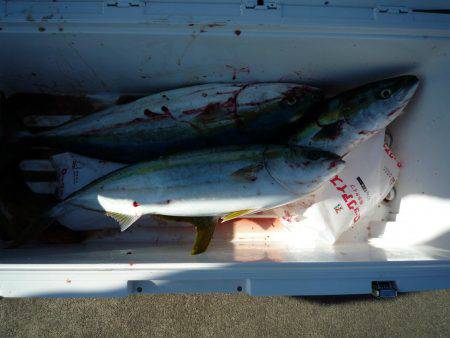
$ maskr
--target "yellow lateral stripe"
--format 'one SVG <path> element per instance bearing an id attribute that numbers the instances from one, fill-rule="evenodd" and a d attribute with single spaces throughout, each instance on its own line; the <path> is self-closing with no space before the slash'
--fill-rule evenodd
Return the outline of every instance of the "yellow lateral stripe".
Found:
<path id="1" fill-rule="evenodd" d="M 253 209 L 245 209 L 247 210 L 242 210 L 233 212 L 226 215 L 221 218 L 221 222 L 223 222 L 236 218 L 240 217 L 244 215 L 249 214 L 257 210 Z"/>

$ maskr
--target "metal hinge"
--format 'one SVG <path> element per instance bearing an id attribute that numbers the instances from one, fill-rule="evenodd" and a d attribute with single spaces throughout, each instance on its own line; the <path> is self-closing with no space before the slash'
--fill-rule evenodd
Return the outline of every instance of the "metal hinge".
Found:
<path id="1" fill-rule="evenodd" d="M 107 0 L 106 2 L 107 6 L 112 7 L 124 8 L 131 7 L 140 7 L 145 5 L 145 3 L 144 1 L 134 0 Z"/>
<path id="2" fill-rule="evenodd" d="M 243 3 L 245 9 L 252 9 L 265 10 L 269 10 L 278 9 L 278 5 L 275 1 L 255 0 L 244 0 Z"/>
<path id="3" fill-rule="evenodd" d="M 381 6 L 374 8 L 374 10 L 375 13 L 386 14 L 395 14 L 393 15 L 402 14 L 408 14 L 412 13 L 412 10 L 410 8 L 404 7 L 389 7 Z"/>
<path id="4" fill-rule="evenodd" d="M 372 284 L 372 295 L 378 298 L 395 298 L 397 295 L 398 289 L 395 281 L 373 281 Z"/>

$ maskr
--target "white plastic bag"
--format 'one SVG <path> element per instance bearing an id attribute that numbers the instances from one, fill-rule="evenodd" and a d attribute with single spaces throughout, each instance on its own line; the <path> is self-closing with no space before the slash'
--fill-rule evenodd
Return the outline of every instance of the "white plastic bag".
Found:
<path id="1" fill-rule="evenodd" d="M 104 161 L 82 156 L 77 154 L 67 152 L 55 155 L 50 158 L 52 164 L 56 171 L 57 177 L 57 197 L 62 200 L 97 179 L 125 166 L 124 164 Z M 64 215 L 58 217 L 58 221 L 63 225 L 75 231 L 88 230 L 93 230 L 109 228 L 118 228 L 117 222 L 97 212 L 76 208 L 67 211 Z"/>
<path id="2" fill-rule="evenodd" d="M 64 199 L 71 194 L 97 179 L 109 173 L 125 166 L 125 164 L 104 161 L 91 158 L 72 153 L 67 152 L 52 156 L 50 159 L 56 171 L 57 177 L 57 197 L 60 199 Z"/>
<path id="3" fill-rule="evenodd" d="M 380 202 L 384 199 L 391 190 L 398 177 L 401 165 L 388 146 L 384 142 L 384 133 L 380 133 L 355 148 L 352 152 L 345 156 L 346 166 L 342 172 L 332 178 L 314 193 L 288 205 L 255 215 L 255 217 L 280 217 L 283 225 L 293 232 L 296 239 L 323 242 L 327 244 L 334 244 L 341 234 L 354 225 L 361 223 L 363 219 L 367 220 Z"/>

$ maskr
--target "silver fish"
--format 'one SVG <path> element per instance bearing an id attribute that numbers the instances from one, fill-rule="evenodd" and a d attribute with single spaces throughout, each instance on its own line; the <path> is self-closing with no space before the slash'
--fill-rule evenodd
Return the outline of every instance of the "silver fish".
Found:
<path id="1" fill-rule="evenodd" d="M 30 229 L 24 238 L 73 207 L 101 212 L 117 220 L 124 231 L 142 216 L 148 214 L 167 216 L 193 223 L 197 230 L 197 236 L 192 253 L 196 254 L 205 251 L 211 239 L 216 222 L 220 218 L 224 221 L 255 212 L 276 207 L 296 200 L 319 187 L 324 182 L 343 169 L 344 163 L 338 156 L 327 152 L 284 146 L 267 145 L 269 146 L 228 147 L 196 151 L 167 157 L 122 168 L 94 182 L 70 196 L 51 210 L 44 221 Z"/>
<path id="2" fill-rule="evenodd" d="M 248 144 L 253 143 L 267 143 L 285 132 L 313 106 L 322 99 L 322 92 L 314 87 L 289 83 L 223 84 L 218 83 L 194 86 L 167 91 L 145 97 L 127 104 L 112 107 L 67 123 L 54 129 L 31 136 L 33 142 L 75 152 L 84 155 L 106 160 L 130 163 L 151 159 L 161 155 L 213 146 Z"/>

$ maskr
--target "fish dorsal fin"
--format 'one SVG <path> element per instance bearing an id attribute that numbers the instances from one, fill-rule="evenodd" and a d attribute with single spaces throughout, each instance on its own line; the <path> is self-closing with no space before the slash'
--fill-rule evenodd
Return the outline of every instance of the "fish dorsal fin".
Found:
<path id="1" fill-rule="evenodd" d="M 122 231 L 126 230 L 129 227 L 141 217 L 141 215 L 140 214 L 130 215 L 123 214 L 115 212 L 106 212 L 105 215 L 112 218 L 117 221 L 120 225 Z"/>
<path id="2" fill-rule="evenodd" d="M 246 210 L 241 210 L 229 213 L 222 217 L 221 218 L 221 222 L 224 222 L 247 215 L 253 213 L 257 211 L 256 209 L 244 209 Z"/>

